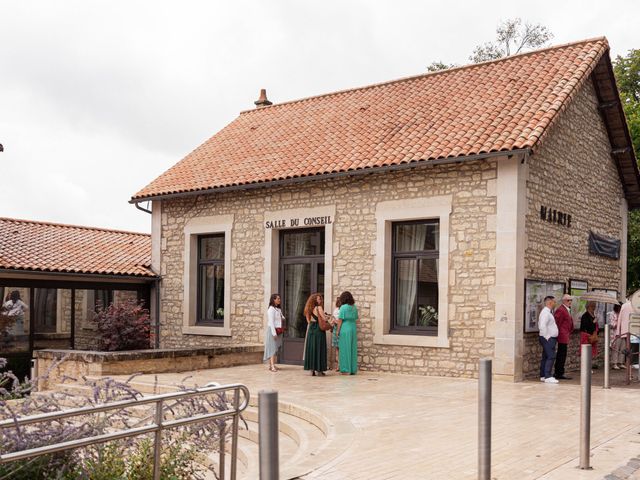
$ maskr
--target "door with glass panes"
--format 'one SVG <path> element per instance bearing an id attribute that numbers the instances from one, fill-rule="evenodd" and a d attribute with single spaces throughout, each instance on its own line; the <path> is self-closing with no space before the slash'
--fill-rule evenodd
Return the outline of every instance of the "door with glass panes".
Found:
<path id="1" fill-rule="evenodd" d="M 285 317 L 285 329 L 282 350 L 280 354 L 280 362 L 288 364 L 302 364 L 305 336 L 307 328 L 307 323 L 304 313 L 304 306 L 309 296 L 316 292 L 324 294 L 324 253 L 325 249 L 324 240 L 324 228 L 285 230 L 280 232 L 280 252 L 279 286 L 283 313 Z"/>

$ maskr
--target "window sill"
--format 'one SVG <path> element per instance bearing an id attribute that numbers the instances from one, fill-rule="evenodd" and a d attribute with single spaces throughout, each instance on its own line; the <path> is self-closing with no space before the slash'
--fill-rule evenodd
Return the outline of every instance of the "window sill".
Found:
<path id="1" fill-rule="evenodd" d="M 445 348 L 449 348 L 449 339 L 445 337 L 434 336 L 430 335 L 412 335 L 392 334 L 374 335 L 374 344 L 385 345 L 407 346 L 424 347 Z"/>
<path id="2" fill-rule="evenodd" d="M 183 334 L 197 335 L 212 336 L 224 336 L 228 337 L 232 336 L 230 328 L 226 327 L 202 326 L 197 326 L 183 326 L 182 331 Z"/>

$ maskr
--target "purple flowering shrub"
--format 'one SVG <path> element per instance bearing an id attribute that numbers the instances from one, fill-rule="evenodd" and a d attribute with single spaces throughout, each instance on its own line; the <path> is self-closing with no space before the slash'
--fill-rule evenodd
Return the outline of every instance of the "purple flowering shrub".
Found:
<path id="1" fill-rule="evenodd" d="M 39 480 L 50 479 L 78 480 L 82 479 L 101 480 L 123 479 L 134 480 L 151 480 L 153 465 L 153 436 L 140 436 L 42 456 L 0 465 L 0 480 L 11 479 Z M 135 375 L 123 382 L 108 378 L 96 380 L 65 378 L 64 382 L 73 382 L 72 393 L 61 391 L 36 392 L 37 382 L 27 382 L 24 387 L 16 386 L 19 381 L 9 372 L 0 372 L 0 382 L 10 383 L 11 387 L 0 391 L 0 420 L 11 419 L 122 400 L 139 398 L 143 395 L 130 384 Z M 155 421 L 155 404 L 118 409 L 0 430 L 0 453 L 4 454 L 147 425 Z M 217 449 L 221 433 L 228 431 L 230 419 L 217 419 L 163 431 L 161 463 L 161 479 L 202 479 L 210 468 L 203 458 Z M 230 402 L 225 395 L 216 393 L 193 398 L 165 401 L 162 418 L 167 421 L 230 409 Z M 22 392 L 22 398 L 18 397 L 15 392 Z"/>
<path id="2" fill-rule="evenodd" d="M 152 340 L 149 311 L 135 300 L 123 300 L 116 305 L 112 303 L 108 307 L 99 309 L 95 318 L 100 336 L 99 349 L 105 351 L 115 351 L 145 349 L 150 348 Z"/>
<path id="3" fill-rule="evenodd" d="M 6 370 L 7 364 L 7 360 L 4 358 L 0 358 L 0 400 L 4 400 L 16 398 L 21 398 L 26 395 L 31 391 L 32 387 L 31 383 L 28 378 L 21 382 L 18 377 L 14 375 L 12 371 Z"/>

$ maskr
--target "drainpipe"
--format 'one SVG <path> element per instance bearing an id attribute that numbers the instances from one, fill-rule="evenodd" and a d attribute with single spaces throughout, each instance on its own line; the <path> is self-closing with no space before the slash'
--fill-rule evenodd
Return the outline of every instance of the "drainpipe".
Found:
<path id="1" fill-rule="evenodd" d="M 152 211 L 143 207 L 140 206 L 139 203 L 134 203 L 135 207 L 140 210 L 149 214 L 152 214 Z"/>
<path id="2" fill-rule="evenodd" d="M 154 282 L 155 293 L 155 297 L 154 301 L 155 305 L 155 349 L 160 349 L 160 286 L 161 278 L 157 278 Z"/>

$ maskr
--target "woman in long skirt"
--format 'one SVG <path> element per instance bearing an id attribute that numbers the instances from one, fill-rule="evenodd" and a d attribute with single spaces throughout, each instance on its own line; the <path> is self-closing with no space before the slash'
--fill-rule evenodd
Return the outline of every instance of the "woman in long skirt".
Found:
<path id="1" fill-rule="evenodd" d="M 592 351 L 592 362 L 593 360 L 592 368 L 598 368 L 597 364 L 595 363 L 598 352 L 598 325 L 595 316 L 596 302 L 587 302 L 585 313 L 581 316 L 580 333 L 580 344 L 590 344 Z M 580 348 L 579 355 L 581 352 Z"/>
<path id="2" fill-rule="evenodd" d="M 327 369 L 327 352 L 326 333 L 320 327 L 320 322 L 325 322 L 322 295 L 315 293 L 310 296 L 305 306 L 304 312 L 308 325 L 305 345 L 304 364 L 304 370 L 310 370 L 312 376 L 315 376 L 317 371 L 320 376 L 324 376 Z"/>
<path id="3" fill-rule="evenodd" d="M 270 299 L 267 315 L 268 319 L 266 328 L 264 334 L 264 354 L 263 361 L 269 361 L 269 370 L 273 372 L 277 371 L 275 364 L 276 355 L 282 343 L 282 326 L 283 317 L 280 306 L 281 302 L 279 294 L 273 294 Z"/>
<path id="4" fill-rule="evenodd" d="M 356 322 L 358 318 L 358 312 L 352 294 L 346 291 L 341 294 L 340 299 L 339 321 L 337 334 L 339 339 L 339 366 L 341 374 L 349 374 L 353 375 L 357 373 L 357 333 Z"/>

